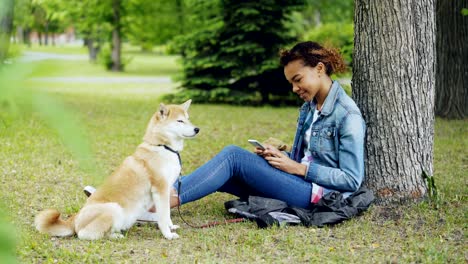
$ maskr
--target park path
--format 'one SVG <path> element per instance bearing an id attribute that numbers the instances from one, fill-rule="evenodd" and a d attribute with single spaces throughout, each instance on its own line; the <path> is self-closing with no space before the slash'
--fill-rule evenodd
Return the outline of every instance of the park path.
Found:
<path id="1" fill-rule="evenodd" d="M 159 76 L 155 77 L 141 76 L 111 76 L 107 77 L 85 76 L 80 76 L 68 77 L 62 76 L 64 77 L 41 77 L 31 78 L 30 80 L 42 82 L 69 83 L 104 83 L 108 84 L 125 83 L 150 84 L 172 84 L 172 79 L 168 76 Z M 88 56 L 84 54 L 64 54 L 45 52 L 39 52 L 25 51 L 22 57 L 20 57 L 19 61 L 24 62 L 33 62 L 45 60 L 56 60 L 79 61 L 84 61 L 88 60 Z"/>
<path id="2" fill-rule="evenodd" d="M 108 84 L 130 83 L 145 84 L 171 84 L 173 80 L 169 77 L 148 77 L 144 76 L 124 77 L 97 77 L 79 76 L 74 77 L 40 77 L 32 78 L 29 80 L 42 82 L 65 83 L 92 83 L 101 84 L 99 83 Z"/>
<path id="3" fill-rule="evenodd" d="M 45 60 L 51 59 L 56 60 L 88 60 L 88 56 L 83 54 L 61 54 L 57 53 L 41 52 L 25 51 L 20 58 L 19 61 L 24 62 L 29 62 Z"/>

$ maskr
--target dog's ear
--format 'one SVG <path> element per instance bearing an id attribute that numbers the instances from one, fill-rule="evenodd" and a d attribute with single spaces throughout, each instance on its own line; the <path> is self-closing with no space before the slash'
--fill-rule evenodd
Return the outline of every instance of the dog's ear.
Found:
<path id="1" fill-rule="evenodd" d="M 191 104 L 192 100 L 190 99 L 188 100 L 180 106 L 183 108 L 186 112 L 187 112 Z"/>
<path id="2" fill-rule="evenodd" d="M 160 117 L 164 118 L 163 119 L 168 116 L 169 110 L 162 102 L 160 105 L 159 113 Z"/>

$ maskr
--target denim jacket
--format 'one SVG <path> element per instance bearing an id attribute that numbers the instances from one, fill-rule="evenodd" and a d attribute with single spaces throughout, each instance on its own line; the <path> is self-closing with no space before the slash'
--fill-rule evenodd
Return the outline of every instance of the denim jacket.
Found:
<path id="1" fill-rule="evenodd" d="M 345 92 L 338 82 L 334 81 L 317 120 L 313 123 L 312 128 L 309 146 L 304 146 L 303 134 L 301 134 L 302 129 L 309 111 L 315 111 L 316 107 L 316 101 L 307 102 L 301 107 L 297 127 L 295 138 L 292 150 L 290 154 L 290 158 L 300 163 L 304 153 L 304 147 L 308 147 L 312 155 L 312 160 L 309 165 L 305 178 L 306 180 L 328 189 L 350 194 L 358 189 L 363 181 L 364 177 L 364 142 L 366 126 L 359 109 L 355 103 Z"/>

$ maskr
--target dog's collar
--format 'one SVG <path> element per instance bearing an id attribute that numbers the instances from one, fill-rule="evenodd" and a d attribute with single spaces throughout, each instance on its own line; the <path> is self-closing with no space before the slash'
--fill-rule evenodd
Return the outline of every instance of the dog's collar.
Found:
<path id="1" fill-rule="evenodd" d="M 151 144 L 145 141 L 144 140 L 144 144 L 146 144 L 149 149 L 154 152 L 155 152 L 159 151 L 155 148 L 158 147 L 162 147 L 171 152 L 177 155 L 179 163 L 179 164 L 182 168 L 182 163 L 181 158 L 179 152 L 164 144 L 160 144 L 156 145 Z"/>
<path id="2" fill-rule="evenodd" d="M 161 146 L 165 148 L 167 150 L 176 154 L 178 158 L 179 164 L 181 166 L 182 166 L 182 162 L 181 160 L 180 153 L 177 151 L 173 149 L 166 145 L 160 144 L 156 146 Z"/>

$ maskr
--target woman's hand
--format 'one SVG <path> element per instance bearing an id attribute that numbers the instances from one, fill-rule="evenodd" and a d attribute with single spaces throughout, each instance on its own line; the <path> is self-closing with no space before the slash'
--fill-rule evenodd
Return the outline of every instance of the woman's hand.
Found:
<path id="1" fill-rule="evenodd" d="M 264 157 L 268 162 L 271 166 L 288 173 L 303 176 L 306 174 L 307 166 L 303 164 L 297 162 L 291 159 L 285 154 L 274 147 L 270 145 L 265 145 L 266 149 L 265 150 L 259 149 L 261 148 L 256 148 L 254 152 Z"/>

